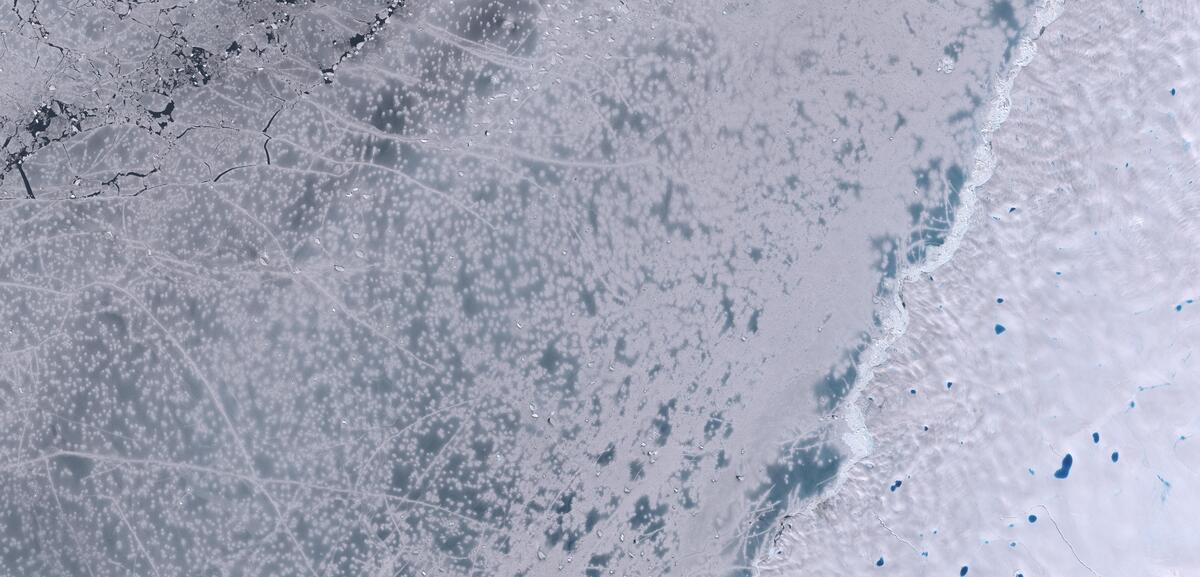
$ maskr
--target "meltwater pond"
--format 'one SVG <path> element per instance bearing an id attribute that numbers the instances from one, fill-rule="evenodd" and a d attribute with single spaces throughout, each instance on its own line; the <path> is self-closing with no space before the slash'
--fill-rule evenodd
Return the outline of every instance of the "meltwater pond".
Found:
<path id="1" fill-rule="evenodd" d="M 753 573 L 802 500 L 827 488 L 846 458 L 833 427 L 899 273 L 944 241 L 956 215 L 995 80 L 1011 61 L 1032 8 L 1011 0 L 932 3 L 483 1 L 102 2 L 84 5 L 20 0 L 0 13 L 0 325 L 0 575 L 409 575 L 736 575 Z"/>

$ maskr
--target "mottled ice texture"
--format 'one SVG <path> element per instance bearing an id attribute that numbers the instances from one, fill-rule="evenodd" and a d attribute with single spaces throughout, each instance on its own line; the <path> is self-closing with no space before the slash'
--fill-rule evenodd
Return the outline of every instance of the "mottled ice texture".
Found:
<path id="1" fill-rule="evenodd" d="M 0 575 L 392 576 L 459 575 L 735 575 L 749 573 L 785 525 L 788 506 L 833 481 L 846 454 L 838 442 L 844 399 L 896 273 L 944 243 L 959 204 L 995 79 L 1013 58 L 1030 9 L 1008 0 L 933 3 L 537 1 L 63 1 L 13 0 L 0 13 Z M 977 322 L 1009 326 L 995 346 L 1020 344 L 1031 327 L 997 313 Z M 1126 471 L 1142 459 L 1135 444 L 1106 429 L 1103 450 L 1120 445 Z M 978 382 L 959 377 L 948 398 L 977 396 Z M 1091 475 L 1082 447 L 1071 481 Z M 904 399 L 916 407 L 942 397 L 928 391 Z M 930 490 L 906 480 L 896 499 Z M 889 550 L 885 570 L 912 562 Z M 910 472 L 890 470 L 884 488 Z M 1049 455 L 1028 462 L 1046 471 Z"/>
<path id="2" fill-rule="evenodd" d="M 1015 81 L 1008 120 L 994 136 L 995 172 L 980 190 L 980 207 L 950 263 L 908 283 L 901 291 L 909 325 L 858 400 L 871 440 L 856 463 L 847 465 L 841 490 L 792 518 L 765 575 L 951 575 L 968 567 L 971 575 L 1077 576 L 1175 576 L 1200 572 L 1200 395 L 1195 351 L 1200 344 L 1200 309 L 1192 304 L 1200 288 L 1200 164 L 1194 142 L 1200 132 L 1200 4 L 1193 2 L 1069 2 L 1036 41 L 1037 54 Z M 895 480 L 903 480 L 903 489 L 889 491 Z"/>

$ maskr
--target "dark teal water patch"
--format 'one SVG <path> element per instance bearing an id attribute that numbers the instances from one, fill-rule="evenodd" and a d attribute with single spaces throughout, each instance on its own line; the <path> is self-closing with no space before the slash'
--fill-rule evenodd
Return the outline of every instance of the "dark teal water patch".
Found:
<path id="1" fill-rule="evenodd" d="M 994 2 L 991 7 L 990 20 L 995 25 L 1002 25 L 1012 30 L 1019 30 L 1021 25 L 1017 18 L 1015 8 L 1009 0 L 1001 0 L 998 2 Z"/>
<path id="2" fill-rule="evenodd" d="M 657 413 L 653 421 L 653 426 L 658 434 L 656 441 L 659 446 L 664 446 L 672 433 L 671 418 L 677 403 L 677 399 L 671 399 L 669 402 L 661 404 Z"/>
<path id="3" fill-rule="evenodd" d="M 585 574 L 586 577 L 602 577 L 603 571 L 608 565 L 612 558 L 612 554 L 594 554 L 589 558 Z"/>
<path id="4" fill-rule="evenodd" d="M 951 164 L 943 173 L 939 158 L 930 162 L 929 168 L 914 171 L 915 181 L 917 188 L 928 193 L 928 197 L 933 197 L 933 176 L 937 174 L 937 192 L 941 197 L 941 202 L 931 205 L 916 203 L 908 206 L 913 229 L 909 236 L 908 251 L 906 257 L 909 264 L 918 264 L 924 260 L 929 249 L 944 245 L 955 220 L 957 211 L 961 201 L 961 189 L 965 184 L 967 175 L 959 164 Z"/>
<path id="5" fill-rule="evenodd" d="M 759 326 L 759 320 L 763 309 L 754 309 L 747 324 L 747 329 L 752 333 L 757 333 Z"/>
<path id="6" fill-rule="evenodd" d="M 1003 59 L 1005 63 L 1010 62 L 1013 52 L 1019 44 L 1020 32 L 1023 27 L 1018 17 L 1016 7 L 1008 0 L 1001 0 L 992 4 L 988 19 L 993 26 L 1004 28 L 1008 35 L 1008 42 L 1005 48 Z"/>
<path id="7" fill-rule="evenodd" d="M 585 532 L 590 533 L 592 532 L 598 522 L 608 517 L 602 513 L 597 509 L 592 507 L 585 516 Z"/>
<path id="8" fill-rule="evenodd" d="M 660 504 L 657 506 L 652 506 L 648 496 L 643 495 L 638 500 L 635 505 L 634 513 L 630 520 L 630 526 L 636 530 L 641 530 L 645 533 L 652 533 L 662 529 L 665 525 L 664 517 L 668 509 L 668 505 L 664 504 Z"/>
<path id="9" fill-rule="evenodd" d="M 668 548 L 665 542 L 666 536 L 663 531 L 667 524 L 666 517 L 670 507 L 665 503 L 660 503 L 656 506 L 652 505 L 649 497 L 643 494 L 635 504 L 634 512 L 630 519 L 630 529 L 640 534 L 633 539 L 634 543 L 645 542 L 653 544 L 654 554 L 661 559 L 668 554 Z"/>
<path id="10" fill-rule="evenodd" d="M 716 412 L 711 414 L 709 419 L 704 426 L 704 434 L 706 441 L 712 440 L 720 429 L 724 426 L 728 426 L 724 420 L 722 412 Z"/>
<path id="11" fill-rule="evenodd" d="M 1068 452 L 1062 459 L 1061 467 L 1054 472 L 1054 477 L 1060 479 L 1066 479 L 1069 475 L 1073 462 L 1073 456 Z"/>
<path id="12" fill-rule="evenodd" d="M 875 269 L 881 275 L 876 288 L 876 295 L 881 296 L 889 294 L 899 271 L 899 264 L 900 242 L 899 238 L 884 236 L 871 239 L 872 246 L 876 256 Z"/>
<path id="13" fill-rule="evenodd" d="M 629 463 L 629 478 L 630 482 L 639 480 L 645 477 L 645 464 L 640 460 L 634 460 Z"/>
<path id="14" fill-rule="evenodd" d="M 815 388 L 815 394 L 821 408 L 826 411 L 834 410 L 850 391 L 858 375 L 858 365 L 867 346 L 865 334 L 863 339 L 858 345 L 844 353 L 842 359 L 817 384 Z"/>
<path id="15" fill-rule="evenodd" d="M 919 189 L 925 192 L 929 192 L 932 187 L 933 180 L 932 176 L 938 174 L 941 169 L 941 158 L 935 158 L 930 160 L 927 167 L 913 169 L 914 183 Z"/>
<path id="16" fill-rule="evenodd" d="M 734 327 L 735 317 L 733 308 L 734 302 L 726 293 L 721 299 L 720 304 L 724 317 L 724 323 L 722 329 L 723 332 Z"/>
<path id="17" fill-rule="evenodd" d="M 596 463 L 601 466 L 607 466 L 613 461 L 616 455 L 616 449 L 614 444 L 610 442 L 602 453 L 596 458 Z"/>
<path id="18" fill-rule="evenodd" d="M 837 475 L 842 457 L 834 448 L 817 438 L 811 438 L 786 448 L 775 463 L 767 466 L 766 477 L 761 484 L 747 495 L 756 505 L 758 513 L 748 530 L 744 544 L 738 555 L 738 569 L 732 573 L 732 577 L 749 577 L 754 574 L 746 568 L 758 555 L 761 547 L 782 530 L 782 520 L 789 502 L 795 499 L 803 499 L 816 494 Z"/>

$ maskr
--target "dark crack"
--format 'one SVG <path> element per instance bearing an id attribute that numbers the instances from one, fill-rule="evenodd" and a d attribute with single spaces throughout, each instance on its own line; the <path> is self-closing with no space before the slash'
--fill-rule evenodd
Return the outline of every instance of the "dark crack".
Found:
<path id="1" fill-rule="evenodd" d="M 373 40 L 376 36 L 387 24 L 390 18 L 394 13 L 405 5 L 404 0 L 390 0 L 387 8 L 383 14 L 377 14 L 365 33 L 356 34 L 347 41 L 350 47 L 339 56 L 334 63 L 327 67 L 321 69 L 322 76 L 326 84 L 331 84 L 337 69 L 341 63 L 359 53 L 362 47 L 368 40 Z"/>

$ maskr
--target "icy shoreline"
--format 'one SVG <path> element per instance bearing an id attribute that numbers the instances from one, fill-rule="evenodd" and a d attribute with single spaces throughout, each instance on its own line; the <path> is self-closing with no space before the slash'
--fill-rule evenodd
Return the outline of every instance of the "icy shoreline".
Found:
<path id="1" fill-rule="evenodd" d="M 1196 5 L 1106 3 L 1085 11 L 1068 11 L 1040 41 L 1039 64 L 1008 94 L 1018 111 L 989 144 L 1002 164 L 973 199 L 975 231 L 946 246 L 953 255 L 902 275 L 907 287 L 892 326 L 904 331 L 868 365 L 855 390 L 857 461 L 841 471 L 838 486 L 788 520 L 792 528 L 779 538 L 774 558 L 762 562 L 762 574 L 1017 575 L 1182 575 L 1200 565 L 1190 521 L 1200 510 L 1194 489 L 1200 465 L 1193 357 L 1200 327 L 1193 310 L 1200 262 L 1191 250 L 1199 240 L 1198 217 L 1195 90 L 1200 35 L 1187 17 Z"/>
<path id="2" fill-rule="evenodd" d="M 906 335 L 909 322 L 909 313 L 904 302 L 905 287 L 922 279 L 951 261 L 978 215 L 978 189 L 990 180 L 996 166 L 996 159 L 992 149 L 993 136 L 1006 121 L 1010 113 L 1012 87 L 1022 70 L 1032 62 L 1037 53 L 1036 41 L 1052 23 L 1061 16 L 1065 8 L 1065 0 L 1044 0 L 1035 12 L 1034 19 L 1022 34 L 1017 53 L 1010 67 L 997 79 L 984 125 L 980 132 L 981 140 L 974 154 L 974 165 L 962 189 L 961 203 L 952 227 L 943 245 L 929 248 L 920 265 L 902 267 L 896 277 L 891 306 L 882 320 L 880 335 L 871 341 L 861 358 L 865 359 L 857 368 L 857 376 L 846 397 L 841 403 L 843 423 L 847 430 L 841 439 L 851 451 L 831 486 L 817 496 L 802 502 L 792 515 L 803 515 L 811 512 L 839 494 L 850 471 L 874 451 L 874 439 L 868 427 L 860 402 L 862 393 L 871 383 L 878 368 L 889 360 L 889 350 Z"/>

